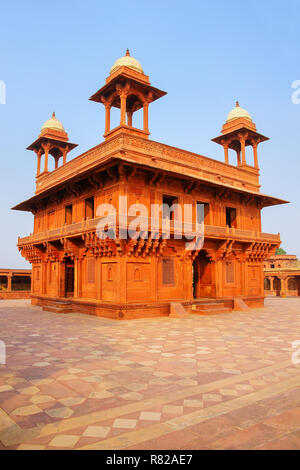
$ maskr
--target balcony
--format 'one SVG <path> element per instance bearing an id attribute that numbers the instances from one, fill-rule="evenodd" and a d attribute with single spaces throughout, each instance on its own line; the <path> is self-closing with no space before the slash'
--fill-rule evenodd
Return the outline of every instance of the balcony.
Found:
<path id="1" fill-rule="evenodd" d="M 104 216 L 92 219 L 86 220 L 68 225 L 64 225 L 58 228 L 30 235 L 26 237 L 18 237 L 18 247 L 29 244 L 38 244 L 47 241 L 54 241 L 63 238 L 67 238 L 80 237 L 83 233 L 95 232 L 99 223 L 103 222 Z M 204 225 L 204 238 L 225 240 L 230 239 L 243 242 L 280 243 L 280 234 L 272 234 L 249 230 L 244 230 L 220 226 Z M 181 225 L 171 220 L 161 219 L 145 218 L 142 224 L 141 231 L 164 234 L 168 232 L 177 238 L 180 238 L 180 234 L 183 233 L 182 239 L 192 233 L 196 233 L 196 228 L 201 235 L 201 226 L 196 227 L 195 223 L 185 224 L 183 231 Z M 126 228 L 126 223 L 119 219 L 118 213 L 116 217 L 118 229 Z M 137 216 L 127 216 L 127 224 L 134 220 Z"/>

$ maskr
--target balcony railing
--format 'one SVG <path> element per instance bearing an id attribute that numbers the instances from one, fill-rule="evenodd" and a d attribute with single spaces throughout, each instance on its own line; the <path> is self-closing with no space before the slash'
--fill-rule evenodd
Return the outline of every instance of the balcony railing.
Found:
<path id="1" fill-rule="evenodd" d="M 63 238 L 70 238 L 96 230 L 99 223 L 104 225 L 104 216 L 92 219 L 86 220 L 68 225 L 64 225 L 58 228 L 33 234 L 26 237 L 18 237 L 18 245 L 35 244 L 41 243 L 47 241 L 52 241 Z M 269 243 L 276 243 L 280 242 L 280 234 L 272 234 L 249 230 L 243 230 L 235 228 L 208 225 L 204 225 L 204 238 L 225 239 L 233 239 L 243 241 L 257 241 Z M 198 235 L 202 233 L 203 226 L 195 223 L 189 223 L 181 224 L 172 220 L 164 219 L 144 218 L 140 217 L 141 223 L 141 227 L 140 231 L 164 234 L 169 233 L 179 239 L 181 233 L 183 238 L 187 237 L 194 233 Z M 116 227 L 119 229 L 126 229 L 130 223 L 137 217 L 135 216 L 127 216 L 127 222 L 120 220 L 117 213 L 116 220 Z"/>

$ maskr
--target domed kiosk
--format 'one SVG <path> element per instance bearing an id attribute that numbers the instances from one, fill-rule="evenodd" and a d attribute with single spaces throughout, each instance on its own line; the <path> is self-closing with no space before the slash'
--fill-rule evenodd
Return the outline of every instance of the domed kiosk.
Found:
<path id="1" fill-rule="evenodd" d="M 48 173 L 48 158 L 49 154 L 52 155 L 55 161 L 55 169 L 58 169 L 60 157 L 63 157 L 63 164 L 65 164 L 67 160 L 67 153 L 78 145 L 69 142 L 68 135 L 65 130 L 63 125 L 56 117 L 54 111 L 52 115 L 43 125 L 38 139 L 31 144 L 26 150 L 33 150 L 37 156 L 37 178 L 38 178 L 44 174 Z M 41 171 L 41 160 L 43 154 L 44 156 L 44 169 Z M 40 185 L 37 179 L 37 188 Z"/>
<path id="2" fill-rule="evenodd" d="M 232 149 L 236 151 L 237 157 L 237 165 L 245 168 L 247 167 L 251 172 L 253 168 L 258 171 L 259 167 L 258 163 L 257 148 L 258 144 L 269 139 L 256 131 L 256 127 L 249 112 L 240 106 L 238 101 L 236 101 L 236 106 L 229 112 L 225 123 L 222 128 L 222 135 L 221 135 L 211 140 L 223 146 L 224 150 L 225 163 L 229 164 L 228 149 Z M 247 165 L 245 147 L 249 145 L 253 146 L 253 154 L 254 166 L 248 164 Z"/>
<path id="3" fill-rule="evenodd" d="M 126 54 L 115 62 L 111 68 L 109 77 L 106 79 L 106 83 L 103 87 L 90 97 L 90 100 L 104 104 L 106 110 L 105 127 L 105 131 L 104 135 L 105 139 L 119 132 L 126 131 L 134 135 L 138 135 L 146 138 L 150 135 L 148 121 L 148 108 L 150 103 L 160 98 L 167 93 L 151 86 L 148 76 L 144 74 L 143 68 L 138 60 L 131 56 L 128 48 Z M 110 128 L 110 111 L 112 107 L 120 108 L 120 124 L 112 130 Z M 133 114 L 143 107 L 143 129 L 139 129 L 133 126 Z"/>

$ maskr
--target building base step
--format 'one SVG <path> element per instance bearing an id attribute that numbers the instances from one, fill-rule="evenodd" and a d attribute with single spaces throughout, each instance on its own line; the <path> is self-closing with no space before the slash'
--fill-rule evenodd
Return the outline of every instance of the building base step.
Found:
<path id="1" fill-rule="evenodd" d="M 201 303 L 193 305 L 193 310 L 201 309 L 202 310 L 208 310 L 219 309 L 224 307 L 224 303 L 222 302 L 209 302 L 207 303 Z"/>
<path id="2" fill-rule="evenodd" d="M 72 305 L 65 303 L 59 303 L 55 304 L 51 304 L 45 305 L 42 307 L 42 310 L 56 313 L 71 313 L 73 310 Z"/>
<path id="3" fill-rule="evenodd" d="M 192 312 L 193 314 L 204 315 L 211 315 L 215 314 L 228 313 L 232 312 L 232 308 L 225 307 L 223 302 L 206 302 L 208 303 L 202 302 L 204 303 L 198 303 L 193 305 L 192 308 Z"/>
<path id="4" fill-rule="evenodd" d="M 218 314 L 231 313 L 232 311 L 232 309 L 223 307 L 225 308 L 221 308 L 217 309 L 216 308 L 212 309 L 204 309 L 202 310 L 198 309 L 193 311 L 193 314 L 202 315 L 213 315 Z"/>
<path id="5" fill-rule="evenodd" d="M 189 315 L 183 306 L 180 302 L 171 302 L 170 305 L 170 312 L 169 317 L 173 318 L 177 318 L 190 317 L 190 313 Z"/>

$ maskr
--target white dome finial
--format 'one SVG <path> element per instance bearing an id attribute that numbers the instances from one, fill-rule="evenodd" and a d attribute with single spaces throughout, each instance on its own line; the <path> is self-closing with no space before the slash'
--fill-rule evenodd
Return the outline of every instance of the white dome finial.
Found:
<path id="1" fill-rule="evenodd" d="M 252 118 L 248 111 L 243 108 L 240 107 L 239 102 L 240 101 L 236 101 L 236 104 L 234 108 L 228 114 L 226 122 L 232 121 L 232 120 L 240 118 L 245 118 L 251 121 L 252 121 Z"/>
<path id="2" fill-rule="evenodd" d="M 125 55 L 117 60 L 113 65 L 110 70 L 110 74 L 111 74 L 119 68 L 123 66 L 125 66 L 139 72 L 140 73 L 144 73 L 141 65 L 139 61 L 130 55 L 129 49 L 127 48 Z"/>
<path id="3" fill-rule="evenodd" d="M 52 115 L 52 117 L 44 123 L 41 130 L 49 129 L 53 129 L 65 132 L 65 130 L 61 122 L 56 119 L 55 112 L 53 112 Z"/>

